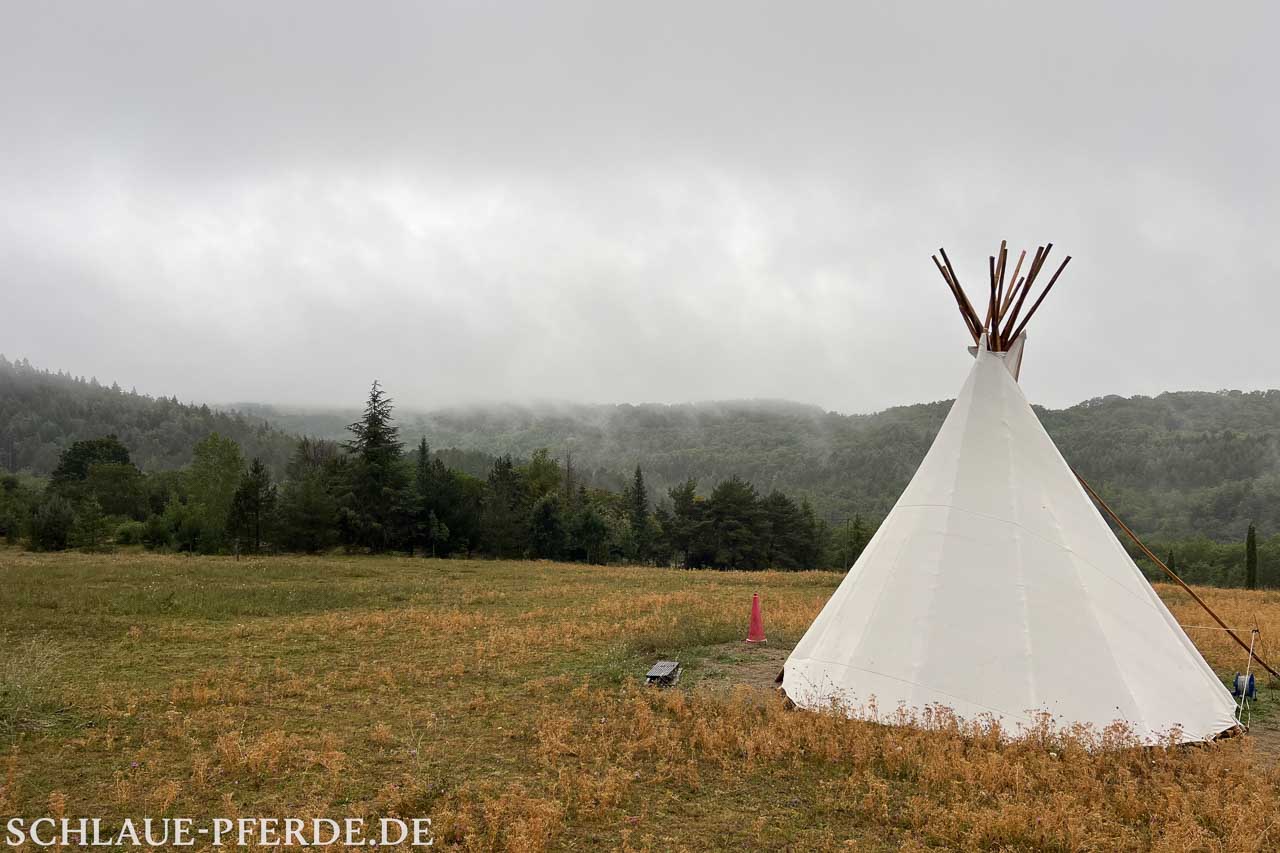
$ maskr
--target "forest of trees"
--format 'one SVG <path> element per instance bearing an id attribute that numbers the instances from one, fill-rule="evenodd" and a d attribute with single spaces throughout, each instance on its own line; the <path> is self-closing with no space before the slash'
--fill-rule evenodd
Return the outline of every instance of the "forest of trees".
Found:
<path id="1" fill-rule="evenodd" d="M 205 405 L 182 404 L 175 398 L 154 398 L 121 389 L 118 384 L 102 385 L 95 379 L 39 370 L 23 359 L 12 363 L 0 354 L 0 471 L 47 476 L 57 465 L 60 452 L 74 442 L 115 434 L 131 453 L 132 461 L 146 471 L 175 470 L 190 464 L 194 445 L 212 432 L 231 438 L 248 454 L 262 459 L 272 470 L 283 470 L 296 439 L 260 419 L 251 420 L 240 414 L 217 411 Z"/>
<path id="2" fill-rule="evenodd" d="M 360 418 L 350 425 L 344 443 L 306 438 L 297 441 L 279 483 L 260 458 L 247 459 L 235 439 L 212 432 L 194 444 L 191 464 L 180 470 L 145 473 L 132 462 L 131 450 L 115 435 L 75 441 L 62 452 L 46 483 L 10 474 L 0 478 L 0 534 L 38 549 L 97 549 L 134 544 L 156 549 L 210 553 L 282 551 L 317 552 L 340 546 L 351 550 L 445 556 L 456 554 L 600 562 L 620 561 L 703 568 L 798 570 L 841 566 L 864 547 L 869 532 L 861 521 L 832 533 L 809 506 L 776 491 L 763 496 L 741 478 L 729 477 L 702 497 L 691 479 L 655 500 L 639 466 L 621 492 L 590 487 L 577 476 L 571 457 L 562 461 L 541 448 L 523 462 L 504 455 L 493 460 L 484 479 L 449 466 L 443 454 L 432 453 L 424 438 L 406 452 L 389 398 L 375 382 Z"/>
<path id="3" fill-rule="evenodd" d="M 641 464 L 655 489 L 664 491 L 693 477 L 706 489 L 735 474 L 763 490 L 775 489 L 809 500 L 818 516 L 834 525 L 856 516 L 882 519 L 904 489 L 949 411 L 950 401 L 898 407 L 872 415 L 841 415 L 792 402 L 747 401 L 678 405 L 587 405 L 489 406 L 406 415 L 405 434 L 426 437 L 433 446 L 461 448 L 474 453 L 526 456 L 538 447 L 571 448 L 577 464 L 593 473 L 599 485 L 621 489 L 628 465 Z M 1261 531 L 1280 531 L 1280 390 L 1261 392 L 1175 392 L 1152 397 L 1104 397 L 1059 410 L 1036 407 L 1038 416 L 1062 452 L 1140 534 L 1164 541 L 1202 537 L 1221 542 L 1243 542 L 1250 522 Z M 266 407 L 252 407 L 254 414 L 286 430 L 332 437 L 336 413 L 289 413 Z"/>
<path id="4" fill-rule="evenodd" d="M 737 505 L 750 520 L 771 517 L 776 530 L 795 529 L 775 493 L 782 493 L 817 531 L 817 545 L 791 562 L 846 567 L 909 480 L 950 407 L 946 401 L 891 409 L 874 415 L 846 416 L 781 401 L 662 406 L 496 406 L 400 416 L 407 447 L 400 468 L 412 468 L 421 442 L 431 443 L 430 468 L 447 471 L 440 488 L 456 490 L 450 512 L 436 512 L 436 534 L 418 535 L 413 547 L 441 546 L 440 533 L 450 530 L 444 553 L 558 553 L 567 559 L 632 559 L 631 519 L 623 508 L 639 464 L 654 526 L 648 559 L 705 566 L 778 553 L 771 534 L 740 550 L 718 507 Z M 67 450 L 114 434 L 138 477 L 122 469 L 99 469 L 90 488 L 107 519 L 94 535 L 91 524 L 67 541 L 95 541 L 115 517 L 126 541 L 144 527 L 157 547 L 224 549 L 235 539 L 214 531 L 222 512 L 199 518 L 209 500 L 186 490 L 204 488 L 217 455 L 258 462 L 258 481 L 275 490 L 265 541 L 274 549 L 311 549 L 353 543 L 350 517 L 331 527 L 313 522 L 348 494 L 339 487 L 354 453 L 341 446 L 352 438 L 346 428 L 361 412 L 285 413 L 266 406 L 244 406 L 245 414 L 145 396 L 78 377 L 45 371 L 0 357 L 0 473 L 0 534 L 22 538 L 30 526 L 29 512 Z M 1171 554 L 1180 572 L 1191 581 L 1237 585 L 1247 582 L 1246 536 L 1254 525 L 1258 585 L 1280 586 L 1280 541 L 1280 392 L 1165 393 L 1156 397 L 1103 397 L 1064 410 L 1036 410 L 1065 456 L 1160 554 Z M 489 521 L 521 530 L 526 511 L 554 531 L 547 537 L 486 539 L 480 532 Z M 76 488 L 58 484 L 67 503 L 44 506 L 37 527 L 59 529 L 76 513 Z M 487 488 L 507 489 L 509 478 L 525 479 L 512 500 L 511 518 L 484 500 Z M 571 487 L 546 500 L 541 470 L 557 467 Z M 386 544 L 410 541 L 391 530 Z M 298 433 L 320 436 L 299 443 Z M 607 533 L 598 541 L 597 519 Z"/>
<path id="5" fill-rule="evenodd" d="M 716 484 L 736 474 L 763 492 L 777 490 L 810 503 L 818 517 L 837 527 L 855 516 L 882 518 L 910 479 L 946 415 L 950 401 L 898 407 L 872 415 L 841 415 L 794 403 L 753 401 L 681 405 L 555 406 L 493 406 L 399 415 L 407 444 L 426 438 L 451 467 L 484 479 L 497 456 L 527 459 L 541 447 L 573 456 L 577 478 L 591 487 L 622 491 L 636 463 L 643 467 L 651 491 L 660 495 L 693 477 L 706 497 Z M 1038 415 L 1068 461 L 1094 484 L 1140 534 L 1164 541 L 1200 537 L 1221 542 L 1242 542 L 1250 522 L 1265 532 L 1280 530 L 1280 391 L 1245 392 L 1171 392 L 1154 397 L 1103 397 L 1061 410 L 1037 409 Z M 294 414 L 262 405 L 242 405 L 243 413 L 219 411 L 166 398 L 154 398 L 0 359 L 0 470 L 47 476 L 71 442 L 115 433 L 131 451 L 133 461 L 146 471 L 172 470 L 190 464 L 195 443 L 212 432 L 235 440 L 247 457 L 258 457 L 275 477 L 282 478 L 298 434 L 342 442 L 359 409 Z"/>

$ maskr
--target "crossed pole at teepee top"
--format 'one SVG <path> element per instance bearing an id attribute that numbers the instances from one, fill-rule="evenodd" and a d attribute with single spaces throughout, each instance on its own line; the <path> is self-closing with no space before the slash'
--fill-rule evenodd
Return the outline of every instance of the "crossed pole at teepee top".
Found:
<path id="1" fill-rule="evenodd" d="M 1071 259 L 1070 255 L 1064 259 L 1021 321 L 1019 317 L 1024 303 L 1049 255 L 1053 243 L 1038 247 L 1026 275 L 1018 278 L 1026 255 L 1025 249 L 1021 252 L 1006 285 L 1006 272 L 1008 256 L 1007 241 L 1002 241 L 997 255 L 989 256 L 989 289 L 985 317 L 981 320 L 960 283 L 957 275 L 944 249 L 939 249 L 942 261 L 935 254 L 932 259 L 950 290 L 974 343 L 978 344 L 983 334 L 987 336 L 987 347 L 994 352 L 1007 351 L 1022 332 Z"/>

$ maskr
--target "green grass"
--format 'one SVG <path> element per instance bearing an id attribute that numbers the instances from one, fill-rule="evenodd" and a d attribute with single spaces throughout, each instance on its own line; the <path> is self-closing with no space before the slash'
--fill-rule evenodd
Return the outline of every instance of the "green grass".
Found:
<path id="1" fill-rule="evenodd" d="M 911 843 L 946 849 L 1094 849 L 1100 838 L 1122 839 L 1125 846 L 1221 846 L 1260 836 L 1214 817 L 1224 808 L 1270 809 L 1280 802 L 1280 780 L 1241 743 L 1162 759 L 1094 757 L 1058 746 L 1077 763 L 1068 767 L 1042 749 L 993 745 L 958 732 L 920 733 L 787 711 L 768 689 L 731 692 L 734 679 L 764 683 L 781 650 L 795 643 L 841 578 L 834 573 L 726 573 L 532 563 L 332 556 L 241 559 L 145 554 L 38 554 L 0 548 L 0 552 L 0 814 L 104 817 L 276 815 L 431 816 L 440 828 L 440 849 L 827 849 L 849 842 L 859 849 L 888 849 Z M 1280 602 L 1261 593 L 1211 592 L 1234 619 L 1260 615 L 1265 636 L 1280 617 Z M 678 657 L 688 668 L 679 690 L 658 692 L 636 686 L 659 657 Z M 753 592 L 761 591 L 770 648 L 758 651 L 741 644 Z M 1224 675 L 1238 656 L 1211 636 L 1205 652 Z M 1128 785 L 1139 785 L 1150 796 L 1130 801 Z M 1042 807 L 1042 822 L 1018 816 Z"/>

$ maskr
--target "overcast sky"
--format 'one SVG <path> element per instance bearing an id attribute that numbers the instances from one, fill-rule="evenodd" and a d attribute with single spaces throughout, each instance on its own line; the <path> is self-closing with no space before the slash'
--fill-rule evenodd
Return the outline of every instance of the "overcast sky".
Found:
<path id="1" fill-rule="evenodd" d="M 60 3 L 0 1 L 0 353 L 186 400 L 356 405 L 376 376 L 400 403 L 419 408 L 464 402 L 545 399 L 615 402 L 784 397 L 852 413 L 953 396 L 968 367 L 966 332 L 928 256 L 942 244 L 971 288 L 986 281 L 986 258 L 1005 237 L 1017 248 L 1049 240 L 1075 258 L 1032 325 L 1022 384 L 1032 400 L 1057 406 L 1108 393 L 1280 386 L 1280 111 L 1276 5 L 746 3 Z"/>

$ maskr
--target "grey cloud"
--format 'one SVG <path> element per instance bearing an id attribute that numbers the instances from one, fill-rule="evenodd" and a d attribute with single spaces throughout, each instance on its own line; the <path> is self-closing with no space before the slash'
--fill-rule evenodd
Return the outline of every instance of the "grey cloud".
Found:
<path id="1" fill-rule="evenodd" d="M 1280 218 L 1272 88 L 1280 70 L 1268 39 L 1280 15 L 1262 3 L 1213 14 L 1204 6 L 973 4 L 78 4 L 10 4 L 0 28 L 0 182 L 0 268 L 7 297 L 0 315 L 0 352 L 189 399 L 350 404 L 375 375 L 413 406 L 534 398 L 627 402 L 782 396 L 851 412 L 953 395 L 965 367 L 963 331 L 927 256 L 945 244 L 972 288 L 983 280 L 987 255 L 1002 236 L 1018 247 L 1049 239 L 1076 259 L 1034 326 L 1024 385 L 1032 399 L 1056 406 L 1103 393 L 1153 393 L 1167 388 L 1272 387 L 1280 360 L 1270 331 L 1280 265 L 1266 250 Z"/>

